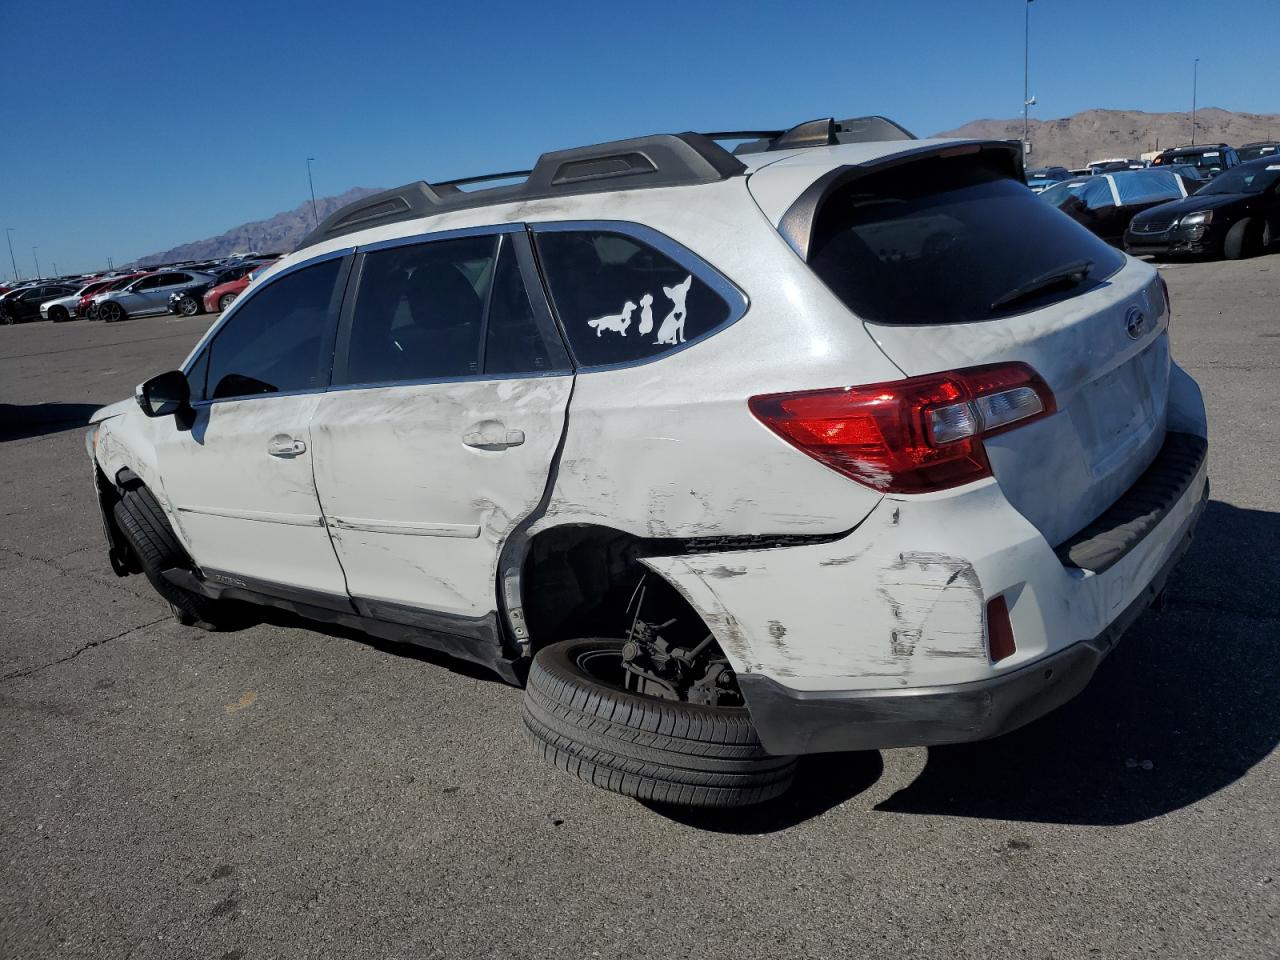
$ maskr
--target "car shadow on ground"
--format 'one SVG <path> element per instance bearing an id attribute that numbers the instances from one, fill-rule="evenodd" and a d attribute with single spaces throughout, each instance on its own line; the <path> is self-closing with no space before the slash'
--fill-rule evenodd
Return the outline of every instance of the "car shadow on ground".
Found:
<path id="1" fill-rule="evenodd" d="M 875 807 L 880 811 L 1078 825 L 1119 825 L 1150 819 L 1200 801 L 1234 783 L 1273 751 L 1280 740 L 1280 674 L 1274 641 L 1280 634 L 1280 606 L 1274 599 L 1280 574 L 1280 513 L 1237 508 L 1212 500 L 1203 514 L 1194 543 L 1169 583 L 1169 604 L 1163 612 L 1148 611 L 1126 635 L 1080 696 L 1049 716 L 1003 737 L 979 743 L 931 748 L 924 769 L 912 783 Z M 759 808 L 727 812 L 655 810 L 680 822 L 719 832 L 766 833 L 792 826 L 830 809 L 876 782 L 881 767 L 878 754 L 848 754 L 803 758 L 796 785 L 789 795 Z"/>
<path id="2" fill-rule="evenodd" d="M 40 403 L 26 405 L 0 404 L 0 442 L 41 436 L 85 426 L 93 412 L 100 408 L 101 404 L 65 403 Z"/>

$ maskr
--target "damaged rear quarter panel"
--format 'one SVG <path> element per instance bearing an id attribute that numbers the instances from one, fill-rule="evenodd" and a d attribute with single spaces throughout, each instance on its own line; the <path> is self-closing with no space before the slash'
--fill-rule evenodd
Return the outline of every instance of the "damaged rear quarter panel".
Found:
<path id="1" fill-rule="evenodd" d="M 958 512 L 953 497 L 886 499 L 854 532 L 840 541 L 775 549 L 648 558 L 645 564 L 677 585 L 704 618 L 737 672 L 765 674 L 790 687 L 820 689 L 874 689 L 965 682 L 991 674 L 985 639 L 986 596 L 1018 587 L 1010 580 L 1024 550 L 1029 558 L 1039 539 L 1033 528 L 1005 505 L 994 482 L 963 491 L 966 506 Z M 1011 532 L 997 545 L 983 526 L 998 522 Z"/>

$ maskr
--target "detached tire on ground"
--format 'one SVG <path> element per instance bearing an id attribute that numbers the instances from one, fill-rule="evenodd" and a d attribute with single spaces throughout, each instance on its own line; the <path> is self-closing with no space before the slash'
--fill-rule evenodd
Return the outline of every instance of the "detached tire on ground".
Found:
<path id="1" fill-rule="evenodd" d="M 690 806 L 731 807 L 761 803 L 785 793 L 794 778 L 796 757 L 774 757 L 763 750 L 746 708 L 699 705 L 636 695 L 600 679 L 599 663 L 616 659 L 620 674 L 622 640 L 591 638 L 558 642 L 539 651 L 532 663 L 524 695 L 523 715 L 528 734 L 545 759 L 592 785 L 642 800 Z"/>
<path id="2" fill-rule="evenodd" d="M 168 601 L 175 617 L 180 623 L 214 629 L 230 625 L 233 619 L 227 606 L 221 602 L 183 589 L 163 578 L 163 571 L 177 567 L 189 569 L 192 562 L 176 538 L 168 520 L 153 494 L 144 486 L 125 491 L 114 507 L 113 516 L 120 530 L 130 545 L 147 579 L 161 596 Z"/>

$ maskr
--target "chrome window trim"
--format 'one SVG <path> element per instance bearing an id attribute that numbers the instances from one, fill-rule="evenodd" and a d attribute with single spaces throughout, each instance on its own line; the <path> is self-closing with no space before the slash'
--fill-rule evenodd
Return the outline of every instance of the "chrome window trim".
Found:
<path id="1" fill-rule="evenodd" d="M 600 220 L 530 222 L 529 229 L 534 234 L 592 230 L 628 236 L 653 248 L 688 270 L 720 296 L 729 308 L 726 318 L 697 337 L 651 356 L 606 364 L 582 364 L 574 353 L 572 359 L 577 372 L 581 374 L 612 371 L 650 364 L 674 355 L 711 338 L 742 318 L 749 311 L 750 301 L 746 293 L 718 269 L 699 255 L 668 236 L 649 226 L 630 221 Z M 553 297 L 549 298 L 561 330 L 567 332 Z M 565 340 L 569 350 L 573 351 L 572 338 L 566 335 Z M 543 279 L 547 281 L 545 266 L 540 263 Z"/>

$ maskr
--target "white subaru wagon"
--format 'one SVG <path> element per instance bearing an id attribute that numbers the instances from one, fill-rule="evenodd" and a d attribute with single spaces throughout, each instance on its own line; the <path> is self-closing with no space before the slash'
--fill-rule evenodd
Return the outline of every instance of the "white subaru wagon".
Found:
<path id="1" fill-rule="evenodd" d="M 524 724 L 545 759 L 593 784 L 646 800 L 708 806 L 755 804 L 786 791 L 799 754 L 979 740 L 1025 725 L 1078 693 L 1127 626 L 1155 599 L 1187 546 L 1207 495 L 1207 425 L 1199 387 L 1170 358 L 1168 291 L 1154 269 L 1106 245 L 1026 189 L 1017 143 L 915 139 L 889 120 L 812 121 L 787 130 L 659 135 L 546 154 L 526 173 L 391 189 L 336 212 L 238 299 L 180 365 L 94 415 L 87 439 L 113 569 L 146 575 L 183 623 L 229 628 L 263 604 L 445 651 L 525 685 Z"/>

